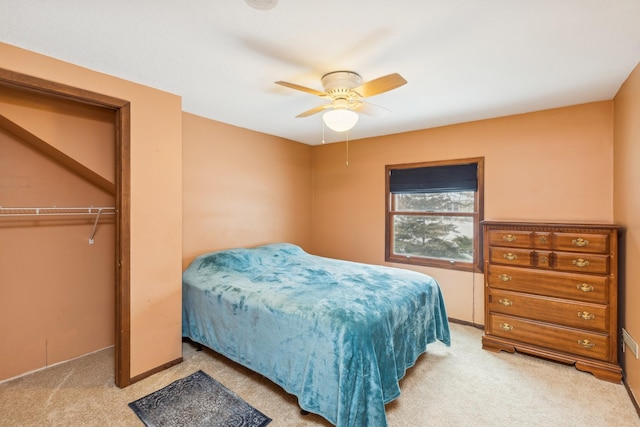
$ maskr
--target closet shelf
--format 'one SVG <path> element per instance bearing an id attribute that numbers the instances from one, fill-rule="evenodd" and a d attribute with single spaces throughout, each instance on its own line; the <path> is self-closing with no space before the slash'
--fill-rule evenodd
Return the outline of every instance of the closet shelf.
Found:
<path id="1" fill-rule="evenodd" d="M 94 215 L 115 214 L 115 207 L 95 207 L 90 207 L 0 207 L 0 216 L 52 216 L 75 215 Z"/>
<path id="2" fill-rule="evenodd" d="M 38 216 L 76 216 L 95 215 L 95 221 L 89 239 L 89 244 L 94 244 L 94 238 L 98 223 L 101 215 L 114 215 L 116 211 L 115 207 L 34 207 L 0 207 L 0 217 L 15 217 Z"/>

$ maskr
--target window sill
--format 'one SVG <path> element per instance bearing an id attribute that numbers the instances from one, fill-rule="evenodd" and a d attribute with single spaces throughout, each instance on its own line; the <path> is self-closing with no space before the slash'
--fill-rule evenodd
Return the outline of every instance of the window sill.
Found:
<path id="1" fill-rule="evenodd" d="M 395 256 L 387 256 L 384 261 L 395 263 L 423 266 L 446 269 L 482 273 L 482 270 L 472 263 L 454 260 L 434 259 L 412 256 L 393 255 Z"/>

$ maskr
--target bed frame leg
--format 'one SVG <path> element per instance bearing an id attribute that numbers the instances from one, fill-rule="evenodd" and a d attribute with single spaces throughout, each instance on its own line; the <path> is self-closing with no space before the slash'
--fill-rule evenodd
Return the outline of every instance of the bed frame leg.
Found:
<path id="1" fill-rule="evenodd" d="M 189 343 L 190 343 L 196 347 L 196 351 L 202 351 L 204 347 L 203 346 L 201 343 L 198 343 L 194 341 L 187 337 L 182 337 L 182 342 Z"/>

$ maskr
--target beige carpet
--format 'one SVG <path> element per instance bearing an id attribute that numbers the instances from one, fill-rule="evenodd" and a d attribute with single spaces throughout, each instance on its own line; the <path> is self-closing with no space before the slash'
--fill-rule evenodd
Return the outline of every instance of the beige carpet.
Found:
<path id="1" fill-rule="evenodd" d="M 448 348 L 439 343 L 429 346 L 428 350 L 407 373 L 401 384 L 402 396 L 386 407 L 390 427 L 439 426 L 574 426 L 605 427 L 640 426 L 640 420 L 623 385 L 605 382 L 572 367 L 520 354 L 496 353 L 481 350 L 481 330 L 468 326 L 452 324 L 452 346 Z M 26 376 L 0 384 L 0 426 L 139 426 L 143 425 L 127 404 L 199 369 L 209 374 L 273 420 L 269 427 L 288 426 L 330 426 L 320 416 L 301 416 L 295 398 L 264 378 L 209 351 L 197 352 L 190 344 L 184 344 L 184 362 L 124 389 L 116 388 L 113 379 L 113 349 L 108 349 Z"/>

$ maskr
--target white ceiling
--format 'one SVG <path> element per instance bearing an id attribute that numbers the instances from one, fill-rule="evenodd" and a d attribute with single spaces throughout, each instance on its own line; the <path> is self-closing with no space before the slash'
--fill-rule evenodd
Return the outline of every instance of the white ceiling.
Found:
<path id="1" fill-rule="evenodd" d="M 397 71 L 409 82 L 396 90 L 366 99 L 392 111 L 384 118 L 363 117 L 349 134 L 351 140 L 595 101 L 611 99 L 640 60 L 640 0 L 280 0 L 272 10 L 255 10 L 243 0 L 121 0 L 99 1 L 75 0 L 0 0 L 0 41 L 182 96 L 184 111 L 227 123 L 313 145 L 323 142 L 321 113 L 304 119 L 294 116 L 324 102 L 321 98 L 274 84 L 278 79 L 321 90 L 320 77 L 331 70 L 350 70 L 359 73 L 365 82 Z M 325 142 L 344 140 L 346 136 L 326 129 Z"/>

